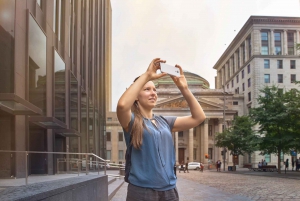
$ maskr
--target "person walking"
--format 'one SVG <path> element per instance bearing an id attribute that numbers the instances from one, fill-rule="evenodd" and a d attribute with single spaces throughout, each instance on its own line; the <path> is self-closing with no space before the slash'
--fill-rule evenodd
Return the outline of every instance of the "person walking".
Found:
<path id="1" fill-rule="evenodd" d="M 299 171 L 300 167 L 300 156 L 299 159 L 296 159 L 296 171 Z"/>
<path id="2" fill-rule="evenodd" d="M 294 158 L 292 155 L 292 171 L 294 171 L 294 167 L 295 163 Z"/>
<path id="3" fill-rule="evenodd" d="M 184 161 L 182 161 L 180 165 L 179 172 L 179 174 L 182 169 L 184 172 Z"/>
<path id="4" fill-rule="evenodd" d="M 286 175 L 286 170 L 288 170 L 289 164 L 289 159 L 286 159 L 285 164 L 285 173 Z"/>
<path id="5" fill-rule="evenodd" d="M 178 64 L 176 66 L 180 72 L 180 77 L 171 76 L 172 80 L 179 90 L 188 104 L 191 115 L 182 117 L 170 116 L 162 116 L 153 114 L 153 109 L 158 99 L 155 84 L 151 81 L 167 75 L 166 73 L 157 74 L 156 72 L 160 69 L 160 63 L 165 61 L 158 58 L 152 60 L 145 73 L 139 76 L 129 88 L 123 93 L 118 102 L 116 111 L 118 119 L 123 129 L 127 148 L 126 152 L 125 179 L 128 183 L 127 196 L 126 201 L 148 201 L 169 200 L 178 201 L 179 197 L 176 185 L 176 177 L 174 173 L 175 155 L 175 151 L 172 136 L 172 132 L 176 132 L 193 128 L 202 123 L 206 117 L 201 106 L 189 89 L 187 82 L 182 69 Z"/>
<path id="6" fill-rule="evenodd" d="M 185 164 L 185 168 L 184 173 L 187 171 L 188 174 L 189 172 L 188 165 L 189 161 L 188 157 L 187 160 Z"/>

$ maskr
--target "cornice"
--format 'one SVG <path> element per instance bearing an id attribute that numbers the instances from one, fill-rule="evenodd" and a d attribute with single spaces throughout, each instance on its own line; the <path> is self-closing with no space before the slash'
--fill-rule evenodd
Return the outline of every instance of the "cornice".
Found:
<path id="1" fill-rule="evenodd" d="M 264 24 L 269 25 L 275 25 L 273 24 L 281 25 L 300 25 L 300 17 L 289 17 L 269 16 L 250 16 L 250 17 L 229 45 L 221 56 L 213 67 L 213 69 L 218 69 L 218 68 L 227 57 L 231 54 L 232 54 L 232 50 L 236 47 L 242 38 L 247 37 L 246 34 L 253 26 L 254 25 Z"/>

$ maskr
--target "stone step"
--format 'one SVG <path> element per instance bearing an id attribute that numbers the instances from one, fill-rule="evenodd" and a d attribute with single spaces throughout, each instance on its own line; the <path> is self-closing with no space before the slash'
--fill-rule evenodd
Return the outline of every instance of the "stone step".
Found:
<path id="1" fill-rule="evenodd" d="M 113 179 L 109 181 L 108 190 L 108 200 L 111 200 L 113 197 L 117 192 L 124 182 L 124 178 L 120 177 L 122 178 L 113 178 Z M 110 182 L 111 181 L 113 182 Z"/>

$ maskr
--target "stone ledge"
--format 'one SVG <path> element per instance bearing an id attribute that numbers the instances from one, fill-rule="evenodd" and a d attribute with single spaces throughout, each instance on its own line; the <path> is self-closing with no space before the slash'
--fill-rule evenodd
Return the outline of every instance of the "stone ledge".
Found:
<path id="1" fill-rule="evenodd" d="M 73 194 L 78 194 L 78 192 L 83 191 L 94 191 L 89 193 L 83 192 L 83 194 L 87 195 L 90 199 L 87 200 L 97 200 L 97 194 L 101 194 L 104 199 L 102 200 L 107 200 L 108 192 L 108 181 L 107 176 L 102 175 L 100 176 L 89 175 L 85 176 L 82 176 L 71 178 L 32 184 L 15 187 L 11 187 L 4 190 L 0 191 L 0 201 L 11 200 L 9 201 L 15 200 L 26 201 L 43 200 L 52 197 L 53 200 L 55 200 L 55 196 L 62 197 L 61 195 L 65 194 L 72 198 Z M 98 187 L 102 187 L 97 189 L 86 189 L 87 186 Z"/>

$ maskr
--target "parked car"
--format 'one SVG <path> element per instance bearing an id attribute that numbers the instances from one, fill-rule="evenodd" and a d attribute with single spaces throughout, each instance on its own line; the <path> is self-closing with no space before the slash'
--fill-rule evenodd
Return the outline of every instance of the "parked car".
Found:
<path id="1" fill-rule="evenodd" d="M 200 168 L 200 162 L 189 162 L 188 165 L 188 169 L 191 170 L 199 170 Z M 180 166 L 179 164 L 178 169 L 182 170 L 185 169 L 185 165 L 183 165 L 183 169 L 181 168 L 181 164 Z"/>
<path id="2" fill-rule="evenodd" d="M 188 164 L 188 169 L 191 170 L 189 169 L 198 170 L 200 169 L 200 162 L 191 162 L 189 163 Z"/>

